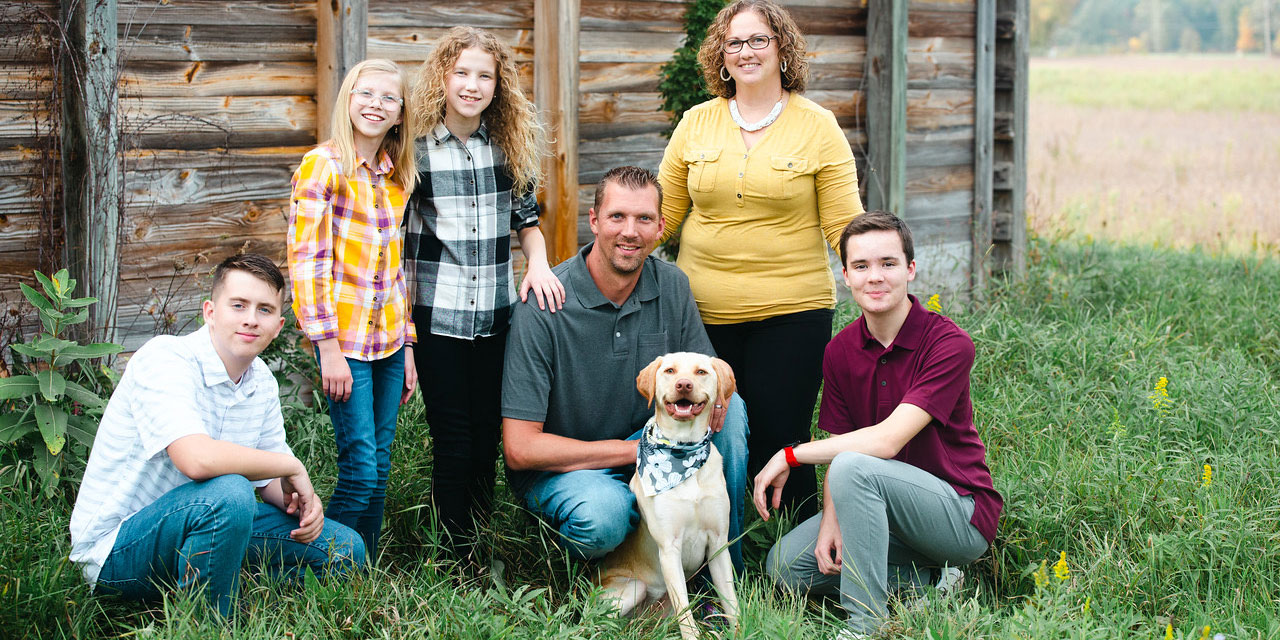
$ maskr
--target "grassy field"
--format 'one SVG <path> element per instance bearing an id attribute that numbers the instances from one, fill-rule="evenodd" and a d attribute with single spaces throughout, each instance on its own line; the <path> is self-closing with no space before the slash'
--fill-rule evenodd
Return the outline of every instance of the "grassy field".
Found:
<path id="1" fill-rule="evenodd" d="M 1180 247 L 1200 246 L 1214 252 L 1245 254 L 1259 250 L 1280 256 L 1280 216 L 1276 209 L 1276 176 L 1280 176 L 1280 59 L 1220 57 L 1127 56 L 1060 60 L 1039 59 L 1032 61 L 1028 184 L 1030 225 L 1041 232 L 1063 228 L 1128 243 Z"/>
<path id="2" fill-rule="evenodd" d="M 1275 86 L 1271 66 L 1257 64 L 1245 77 L 1215 72 L 1233 60 L 1130 59 L 1033 63 L 1029 269 L 1024 278 L 995 284 L 980 307 L 943 306 L 977 343 L 972 397 L 997 487 L 1007 502 L 993 551 L 971 567 L 964 592 L 918 610 L 897 610 L 883 637 L 928 639 L 991 638 L 1257 638 L 1280 639 L 1280 231 L 1273 184 L 1280 162 Z M 384 555 L 379 569 L 346 585 L 280 585 L 263 576 L 246 576 L 240 621 L 224 628 L 184 595 L 146 609 L 92 597 L 67 559 L 71 495 L 43 502 L 27 487 L 0 485 L 0 638 L 590 638 L 657 639 L 676 634 L 671 621 L 649 617 L 618 621 L 600 601 L 588 567 L 568 561 L 537 523 L 511 504 L 507 490 L 484 539 L 506 567 L 500 575 L 443 561 L 427 500 L 430 446 L 419 404 L 403 412 L 391 477 Z M 745 609 L 741 627 L 723 637 L 799 640 L 830 638 L 839 626 L 838 609 L 777 594 L 761 577 L 759 565 L 782 524 L 750 519 L 746 545 L 748 575 L 739 583 Z M 327 495 L 334 475 L 332 439 L 323 416 L 293 401 L 287 408 L 291 442 Z M 1140 78 L 1150 71 L 1170 82 L 1194 73 L 1225 101 L 1200 109 L 1166 108 L 1178 91 L 1155 94 Z M 1118 74 L 1101 97 L 1072 98 L 1101 71 Z"/>

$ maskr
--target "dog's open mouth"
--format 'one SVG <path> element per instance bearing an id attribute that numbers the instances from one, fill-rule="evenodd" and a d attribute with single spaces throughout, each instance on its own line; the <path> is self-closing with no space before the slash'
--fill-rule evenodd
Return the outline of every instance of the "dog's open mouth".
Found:
<path id="1" fill-rule="evenodd" d="M 680 398 L 672 402 L 665 403 L 667 413 L 673 418 L 677 420 L 690 420 L 701 413 L 706 406 L 706 402 L 695 403 L 691 400 L 687 398 Z"/>

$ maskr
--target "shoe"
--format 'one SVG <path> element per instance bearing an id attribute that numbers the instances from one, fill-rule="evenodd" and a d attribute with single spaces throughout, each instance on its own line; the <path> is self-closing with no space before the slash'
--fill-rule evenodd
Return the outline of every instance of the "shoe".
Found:
<path id="1" fill-rule="evenodd" d="M 845 628 L 840 631 L 834 636 L 833 635 L 832 640 L 863 640 L 873 637 L 869 635 L 856 632 L 849 628 Z"/>
<path id="2" fill-rule="evenodd" d="M 941 569 L 941 573 L 935 587 L 939 594 L 945 597 L 957 592 L 963 587 L 964 575 L 963 571 L 958 568 L 949 566 L 945 566 Z"/>

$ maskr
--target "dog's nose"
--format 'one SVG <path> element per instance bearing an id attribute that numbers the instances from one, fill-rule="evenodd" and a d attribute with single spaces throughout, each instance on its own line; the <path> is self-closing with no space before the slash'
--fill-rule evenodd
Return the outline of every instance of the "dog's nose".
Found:
<path id="1" fill-rule="evenodd" d="M 675 387 L 678 392 L 687 393 L 693 391 L 693 383 L 690 379 L 682 378 L 675 382 Z"/>

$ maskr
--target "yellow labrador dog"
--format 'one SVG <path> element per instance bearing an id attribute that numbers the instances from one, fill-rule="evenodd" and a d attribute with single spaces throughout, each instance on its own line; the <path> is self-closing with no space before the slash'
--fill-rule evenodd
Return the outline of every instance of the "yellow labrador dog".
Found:
<path id="1" fill-rule="evenodd" d="M 686 580 L 707 562 L 714 586 L 723 600 L 723 610 L 731 626 L 737 623 L 738 609 L 727 542 L 730 507 L 720 454 L 710 442 L 711 405 L 731 395 L 737 386 L 730 366 L 722 360 L 694 353 L 671 353 L 657 358 L 637 376 L 637 388 L 655 408 L 655 417 L 645 426 L 637 470 L 630 483 L 643 523 L 604 560 L 603 587 L 616 599 L 621 613 L 626 616 L 642 603 L 667 595 L 673 612 L 678 613 L 681 633 L 686 640 L 698 637 L 688 599 Z"/>

